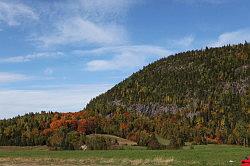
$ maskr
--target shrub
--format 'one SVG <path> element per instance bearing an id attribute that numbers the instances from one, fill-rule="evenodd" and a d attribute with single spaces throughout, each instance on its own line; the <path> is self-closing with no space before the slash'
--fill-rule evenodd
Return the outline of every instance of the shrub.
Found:
<path id="1" fill-rule="evenodd" d="M 57 132 L 58 133 L 54 133 L 51 137 L 50 136 L 47 142 L 48 147 L 50 147 L 50 150 L 57 150 L 62 149 L 63 139 L 64 141 L 63 135 L 61 133 Z"/>
<path id="2" fill-rule="evenodd" d="M 76 150 L 80 149 L 80 148 L 84 143 L 85 145 L 86 140 L 86 136 L 75 131 L 70 131 L 72 132 L 67 133 L 65 140 L 65 149 Z"/>
<path id="3" fill-rule="evenodd" d="M 150 140 L 147 146 L 149 150 L 150 149 L 154 150 L 157 149 L 161 149 L 161 145 L 159 143 L 156 139 L 151 139 L 153 140 Z"/>
<path id="4" fill-rule="evenodd" d="M 164 149 L 167 147 L 165 145 L 161 145 L 160 143 L 154 134 L 150 137 L 150 138 L 147 144 L 147 148 L 150 149 L 154 150 L 159 149 Z"/>
<path id="5" fill-rule="evenodd" d="M 183 139 L 176 137 L 172 137 L 170 140 L 170 146 L 169 144 L 168 149 L 178 149 L 182 148 L 185 144 L 183 140 Z"/>
<path id="6" fill-rule="evenodd" d="M 147 145 L 151 139 L 152 135 L 152 133 L 150 133 L 144 130 L 145 131 L 137 131 L 129 135 L 128 138 L 130 140 L 137 142 L 138 145 L 141 146 L 147 146 Z"/>
<path id="7" fill-rule="evenodd" d="M 88 149 L 93 150 L 105 150 L 110 149 L 112 144 L 112 140 L 111 139 L 100 136 L 90 136 L 92 137 L 87 137 L 86 142 L 86 146 L 87 144 Z"/>

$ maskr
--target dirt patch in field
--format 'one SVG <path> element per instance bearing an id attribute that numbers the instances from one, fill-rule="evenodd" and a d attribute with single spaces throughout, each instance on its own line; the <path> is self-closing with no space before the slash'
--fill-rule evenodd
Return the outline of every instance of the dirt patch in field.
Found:
<path id="1" fill-rule="evenodd" d="M 105 158 L 101 158 L 81 159 L 62 159 L 42 158 L 0 158 L 0 165 L 3 166 L 28 166 L 26 165 L 33 166 L 44 166 L 48 165 L 53 166 L 62 166 L 62 165 L 66 166 L 77 165 L 90 166 L 107 165 L 112 166 L 129 165 L 133 166 L 148 165 L 169 165 L 175 160 L 171 159 L 157 158 L 151 159 L 133 159 L 135 160 L 129 159 L 121 159 Z"/>

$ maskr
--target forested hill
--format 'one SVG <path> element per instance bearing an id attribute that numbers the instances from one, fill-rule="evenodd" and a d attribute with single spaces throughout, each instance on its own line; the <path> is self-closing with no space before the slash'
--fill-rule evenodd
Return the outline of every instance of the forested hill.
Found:
<path id="1" fill-rule="evenodd" d="M 135 110 L 149 115 L 153 115 L 160 112 L 175 112 L 181 110 L 188 110 L 193 113 L 202 112 L 207 110 L 213 112 L 230 113 L 230 120 L 243 118 L 249 107 L 250 98 L 249 97 L 249 85 L 250 45 L 246 43 L 232 46 L 226 46 L 219 48 L 207 48 L 203 50 L 198 50 L 181 53 L 159 60 L 149 65 L 114 87 L 106 93 L 99 96 L 92 100 L 87 106 L 87 110 L 93 110 L 102 114 L 108 114 L 116 110 L 118 105 L 128 110 Z"/>
<path id="2" fill-rule="evenodd" d="M 117 85 L 107 92 L 97 97 L 90 102 L 83 111 L 75 113 L 42 112 L 41 114 L 33 113 L 5 120 L 0 120 L 0 145 L 47 145 L 54 148 L 73 149 L 79 149 L 81 145 L 86 144 L 90 147 L 100 149 L 105 149 L 111 145 L 110 141 L 103 138 L 98 138 L 94 139 L 87 136 L 95 133 L 116 135 L 136 142 L 138 145 L 147 146 L 151 148 L 164 148 L 159 145 L 158 137 L 160 136 L 170 141 L 169 146 L 174 148 L 183 146 L 185 142 L 196 144 L 218 143 L 223 144 L 234 144 L 250 146 L 250 102 L 249 91 L 250 44 L 246 43 L 232 46 L 226 46 L 219 48 L 207 48 L 203 50 L 189 51 L 164 58 L 149 65 Z"/>

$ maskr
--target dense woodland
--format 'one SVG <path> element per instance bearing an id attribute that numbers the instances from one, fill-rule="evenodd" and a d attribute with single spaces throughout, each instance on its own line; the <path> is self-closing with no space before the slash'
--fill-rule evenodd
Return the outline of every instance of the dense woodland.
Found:
<path id="1" fill-rule="evenodd" d="M 84 110 L 76 113 L 66 113 L 50 112 L 32 113 L 10 119 L 0 120 L 0 145 L 16 145 L 23 146 L 44 145 L 64 149 L 77 149 L 84 144 L 92 145 L 94 140 L 100 143 L 106 149 L 110 141 L 100 138 L 90 139 L 87 135 L 95 133 L 102 133 L 115 135 L 132 140 L 143 146 L 147 146 L 153 148 L 163 148 L 157 143 L 156 134 L 170 141 L 169 147 L 177 148 L 182 146 L 187 142 L 195 144 L 206 144 L 210 143 L 221 144 L 234 144 L 248 146 L 250 145 L 250 107 L 249 88 L 250 44 L 246 43 L 232 46 L 226 46 L 219 48 L 209 48 L 181 53 L 161 59 L 145 67 L 141 70 L 118 84 L 107 92 L 95 98 L 88 104 Z"/>

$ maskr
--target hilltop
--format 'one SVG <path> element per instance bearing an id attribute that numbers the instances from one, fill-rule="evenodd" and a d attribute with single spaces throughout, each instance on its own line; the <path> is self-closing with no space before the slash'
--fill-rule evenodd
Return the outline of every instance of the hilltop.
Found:
<path id="1" fill-rule="evenodd" d="M 248 106 L 246 101 L 249 96 L 249 54 L 250 56 L 249 43 L 244 45 L 224 46 L 225 47 L 190 51 L 170 56 L 159 60 L 147 66 L 115 86 L 107 92 L 95 98 L 87 105 L 86 109 L 96 111 L 102 114 L 108 114 L 114 111 L 118 105 L 129 110 L 135 110 L 148 115 L 152 115 L 163 112 L 174 112 L 187 109 L 193 112 L 198 112 L 202 109 L 232 111 L 237 109 L 239 113 Z"/>

